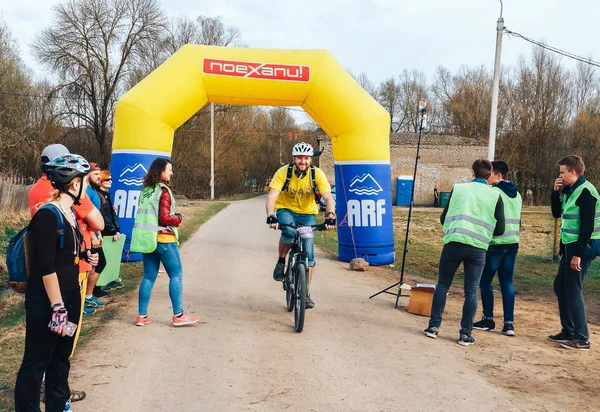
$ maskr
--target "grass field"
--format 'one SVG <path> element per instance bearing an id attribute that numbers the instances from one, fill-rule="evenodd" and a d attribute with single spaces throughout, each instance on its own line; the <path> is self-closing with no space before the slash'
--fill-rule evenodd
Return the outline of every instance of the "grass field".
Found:
<path id="1" fill-rule="evenodd" d="M 0 411 L 13 411 L 13 393 L 16 376 L 23 355 L 25 324 L 25 314 L 23 300 L 23 295 L 0 290 Z M 77 350 L 81 350 L 82 346 L 95 335 L 106 322 L 115 317 L 122 303 L 132 299 L 136 293 L 143 274 L 142 262 L 133 262 L 121 264 L 121 278 L 127 286 L 123 289 L 112 292 L 112 303 L 92 316 L 85 318 L 82 328 Z M 180 238 L 183 243 L 192 236 L 202 224 L 227 206 L 226 202 L 208 202 L 199 202 L 186 207 L 178 207 L 178 211 L 184 215 L 184 219 L 180 228 Z M 28 222 L 28 213 L 16 216 L 7 215 L 2 219 L 3 225 L 0 229 L 0 251 L 4 251 L 11 236 Z M 0 285 L 6 285 L 6 275 L 4 267 L 0 272 L 4 277 Z M 1 255 L 3 265 L 6 257 Z"/>
<path id="2" fill-rule="evenodd" d="M 551 216 L 549 208 L 536 207 L 525 211 L 522 216 L 522 227 L 520 247 L 517 258 L 514 282 L 516 293 L 521 296 L 534 297 L 553 297 L 553 283 L 559 263 L 552 260 L 553 254 L 554 220 Z M 431 211 L 413 211 L 405 269 L 406 273 L 433 280 L 437 279 L 438 263 L 443 244 L 439 218 L 441 210 L 431 209 Z M 597 258 L 590 267 L 584 286 L 585 297 L 591 320 L 600 321 L 600 262 Z M 408 213 L 408 209 L 394 207 L 394 222 L 396 261 L 394 267 L 398 272 L 401 268 Z M 316 244 L 332 254 L 337 254 L 337 232 L 327 231 L 316 237 Z M 461 284 L 463 275 L 459 271 L 454 284 Z M 497 276 L 494 281 L 497 288 Z"/>

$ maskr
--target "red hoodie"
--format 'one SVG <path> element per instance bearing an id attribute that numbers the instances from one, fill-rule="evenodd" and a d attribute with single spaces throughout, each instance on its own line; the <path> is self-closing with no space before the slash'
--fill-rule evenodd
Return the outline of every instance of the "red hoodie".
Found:
<path id="1" fill-rule="evenodd" d="M 159 206 L 159 225 L 164 226 L 168 226 L 177 227 L 181 224 L 182 218 L 178 215 L 171 215 L 171 208 L 172 200 L 170 195 L 168 189 L 163 187 L 160 199 Z M 168 243 L 176 241 L 174 236 L 174 232 L 170 228 L 159 231 L 159 242 L 164 243 Z M 162 235 L 168 235 L 166 236 L 160 236 Z"/>

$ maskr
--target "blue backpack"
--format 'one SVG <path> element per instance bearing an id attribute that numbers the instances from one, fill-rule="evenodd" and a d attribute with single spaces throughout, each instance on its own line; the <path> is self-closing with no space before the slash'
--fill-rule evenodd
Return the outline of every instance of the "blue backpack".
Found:
<path id="1" fill-rule="evenodd" d="M 23 293 L 26 288 L 29 274 L 27 234 L 29 225 L 22 229 L 10 239 L 7 249 L 6 256 L 6 263 L 8 271 L 8 280 L 11 287 L 18 293 Z M 49 204 L 45 204 L 38 211 L 44 209 L 52 210 L 56 216 L 58 220 L 59 247 L 64 249 L 64 235 L 66 229 L 62 214 L 56 206 Z"/>

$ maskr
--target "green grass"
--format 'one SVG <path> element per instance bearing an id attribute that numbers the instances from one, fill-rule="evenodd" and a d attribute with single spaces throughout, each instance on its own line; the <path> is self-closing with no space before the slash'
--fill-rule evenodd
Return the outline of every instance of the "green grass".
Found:
<path id="1" fill-rule="evenodd" d="M 522 239 L 515 267 L 514 281 L 516 293 L 529 298 L 553 298 L 553 281 L 558 269 L 558 261 L 552 261 L 553 220 L 545 209 L 535 213 L 524 213 L 522 217 L 523 227 Z M 439 260 L 442 247 L 441 226 L 439 222 L 439 213 L 423 212 L 414 212 L 411 221 L 408 251 L 406 257 L 405 274 L 435 281 L 437 277 Z M 590 266 L 584 286 L 584 294 L 590 320 L 600 321 L 600 259 L 595 259 Z M 396 260 L 393 269 L 400 272 L 404 247 L 407 211 L 394 207 Z M 316 245 L 335 256 L 338 254 L 337 231 L 320 232 L 315 238 Z M 454 284 L 461 287 L 463 278 L 462 269 L 458 270 Z M 494 281 L 495 287 L 499 288 L 496 275 Z"/>
<path id="2" fill-rule="evenodd" d="M 25 327 L 25 316 L 23 295 L 10 292 L 3 298 L 0 293 L 0 411 L 13 411 L 13 394 L 16 377 L 23 355 L 23 351 Z M 81 353 L 81 348 L 95 336 L 109 320 L 116 317 L 122 305 L 134 298 L 143 274 L 143 267 L 142 262 L 121 263 L 120 277 L 125 282 L 125 288 L 111 292 L 113 302 L 104 309 L 96 312 L 93 316 L 87 317 L 83 323 L 76 353 Z M 228 203 L 216 203 L 204 202 L 190 206 L 178 208 L 179 212 L 183 214 L 184 219 L 180 228 L 180 241 L 185 242 L 196 232 L 201 225 L 228 205 Z M 12 225 L 6 225 L 3 231 L 0 231 L 0 252 L 4 252 L 10 238 L 10 234 L 26 224 L 26 217 L 12 220 Z"/>
<path id="3" fill-rule="evenodd" d="M 249 199 L 260 196 L 266 194 L 266 192 L 253 192 L 249 193 L 245 193 L 237 194 L 230 196 L 217 199 L 217 200 L 222 201 L 236 201 Z"/>

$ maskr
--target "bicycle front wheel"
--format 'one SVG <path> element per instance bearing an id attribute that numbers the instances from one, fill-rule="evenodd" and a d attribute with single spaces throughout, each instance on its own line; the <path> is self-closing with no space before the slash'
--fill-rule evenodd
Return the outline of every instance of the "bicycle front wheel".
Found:
<path id="1" fill-rule="evenodd" d="M 294 308 L 295 304 L 295 287 L 292 287 L 293 283 L 292 278 L 292 272 L 291 257 L 290 262 L 287 270 L 285 274 L 284 283 L 284 288 L 286 292 L 286 308 L 288 312 L 292 312 Z"/>
<path id="2" fill-rule="evenodd" d="M 304 324 L 306 304 L 307 288 L 307 275 L 306 266 L 302 263 L 298 263 L 296 268 L 295 291 L 295 302 L 294 311 L 295 329 L 298 333 L 302 332 Z"/>

